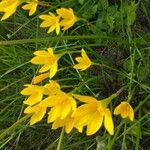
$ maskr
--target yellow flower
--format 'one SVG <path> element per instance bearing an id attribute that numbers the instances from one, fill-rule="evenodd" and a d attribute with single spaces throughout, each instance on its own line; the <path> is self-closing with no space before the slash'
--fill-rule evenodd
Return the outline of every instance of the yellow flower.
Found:
<path id="1" fill-rule="evenodd" d="M 30 125 L 32 125 L 40 121 L 44 116 L 46 112 L 46 109 L 48 108 L 41 106 L 40 102 L 39 104 L 36 105 L 31 107 L 32 106 L 28 106 L 24 111 L 25 114 L 32 114 L 30 121 Z"/>
<path id="2" fill-rule="evenodd" d="M 130 117 L 129 118 L 132 122 L 134 119 L 134 111 L 130 104 L 128 102 L 124 101 L 125 102 L 121 102 L 121 104 L 116 107 L 114 111 L 115 116 L 116 115 L 119 115 L 120 114 L 122 118 Z"/>
<path id="3" fill-rule="evenodd" d="M 15 13 L 17 7 L 21 4 L 20 0 L 2 0 L 0 3 L 0 12 L 4 12 L 4 14 L 2 18 L 1 17 L 1 21 L 6 19 L 10 17 L 13 13 Z"/>
<path id="4" fill-rule="evenodd" d="M 82 132 L 83 128 L 81 125 L 81 127 L 77 126 L 75 126 L 74 122 L 75 124 L 75 119 L 76 118 L 72 117 L 72 113 L 71 113 L 69 114 L 63 119 L 61 119 L 59 118 L 54 121 L 52 125 L 52 129 L 56 129 L 60 127 L 65 127 L 65 131 L 66 133 L 70 133 L 72 130 L 74 126 L 79 132 Z"/>
<path id="5" fill-rule="evenodd" d="M 74 97 L 82 102 L 87 103 L 78 107 L 75 112 L 73 116 L 76 120 L 75 122 L 76 126 L 87 126 L 87 131 L 86 133 L 88 136 L 93 134 L 97 132 L 101 127 L 103 121 L 104 119 L 104 125 L 106 129 L 109 133 L 111 135 L 115 134 L 114 133 L 114 126 L 110 109 L 107 108 L 107 106 L 109 103 L 111 99 L 109 98 L 99 101 L 98 100 L 94 98 L 89 96 L 73 95 Z"/>
<path id="6" fill-rule="evenodd" d="M 56 81 L 50 80 L 50 83 L 47 84 L 43 87 L 45 88 L 44 93 L 46 95 L 53 96 L 51 95 L 56 95 L 60 93 L 61 93 L 61 89 L 60 86 Z"/>
<path id="7" fill-rule="evenodd" d="M 25 10 L 29 10 L 29 16 L 33 15 L 35 12 L 37 8 L 38 4 L 38 0 L 33 0 L 29 2 L 26 2 L 29 4 L 25 4 L 22 8 Z"/>
<path id="8" fill-rule="evenodd" d="M 59 16 L 55 16 L 54 14 L 50 12 L 49 15 L 40 15 L 39 18 L 43 20 L 45 20 L 41 23 L 40 27 L 45 28 L 46 27 L 50 27 L 48 31 L 48 33 L 53 32 L 55 30 L 56 30 L 56 34 L 58 35 L 60 31 L 60 24 L 59 20 L 60 22 L 60 17 Z"/>
<path id="9" fill-rule="evenodd" d="M 47 72 L 45 73 L 44 73 L 34 77 L 32 80 L 32 84 L 36 84 L 39 83 L 45 79 L 49 77 L 49 73 Z"/>
<path id="10" fill-rule="evenodd" d="M 38 64 L 43 65 L 39 71 L 40 73 L 45 72 L 49 70 L 50 70 L 49 77 L 51 78 L 56 74 L 58 67 L 58 61 L 59 57 L 56 55 L 54 53 L 52 48 L 48 48 L 48 51 L 40 50 L 39 50 L 35 52 L 34 51 L 34 55 L 36 55 L 35 57 L 31 59 L 31 63 L 36 64 Z"/>
<path id="11" fill-rule="evenodd" d="M 84 49 L 81 50 L 81 56 L 83 57 L 76 57 L 76 61 L 79 63 L 75 65 L 74 66 L 73 68 L 77 69 L 81 69 L 81 71 L 85 70 L 91 66 L 92 64 L 92 62 L 87 55 Z"/>
<path id="12" fill-rule="evenodd" d="M 24 86 L 28 86 L 20 92 L 22 93 L 20 94 L 25 95 L 31 95 L 26 99 L 28 100 L 23 101 L 25 102 L 23 103 L 31 106 L 41 101 L 44 93 L 44 87 L 40 86 L 27 84 L 27 85 Z"/>
<path id="13" fill-rule="evenodd" d="M 61 26 L 63 26 L 63 30 L 66 30 L 73 26 L 78 20 L 78 19 L 74 14 L 73 10 L 70 8 L 69 9 L 63 8 L 59 8 L 61 9 L 57 9 L 56 11 L 59 16 L 63 18 L 61 22 L 60 23 Z"/>
<path id="14" fill-rule="evenodd" d="M 69 95 L 63 92 L 60 92 L 55 95 L 51 96 L 50 96 L 46 98 L 42 101 L 42 106 L 47 107 L 52 107 L 48 114 L 48 123 L 50 123 L 56 120 L 57 119 L 61 119 L 61 120 L 65 118 L 68 114 L 76 109 L 76 103 L 75 99 L 74 99 Z"/>

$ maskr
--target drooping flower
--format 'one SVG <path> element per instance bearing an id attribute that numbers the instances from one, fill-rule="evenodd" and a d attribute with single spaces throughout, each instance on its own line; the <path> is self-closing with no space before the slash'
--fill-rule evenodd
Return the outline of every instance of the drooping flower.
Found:
<path id="1" fill-rule="evenodd" d="M 84 49 L 82 49 L 81 52 L 81 57 L 77 57 L 75 58 L 78 63 L 79 64 L 74 65 L 74 67 L 72 68 L 79 69 L 82 71 L 86 70 L 88 68 L 92 65 L 92 62 L 87 55 Z"/>
<path id="2" fill-rule="evenodd" d="M 67 94 L 63 92 L 60 92 L 55 95 L 51 96 L 50 96 L 46 98 L 42 101 L 42 105 L 45 107 L 51 107 L 51 109 L 48 114 L 48 123 L 50 123 L 58 119 L 62 119 L 61 120 L 65 118 L 68 114 L 76 109 L 76 102 L 74 98 L 68 94 Z"/>
<path id="3" fill-rule="evenodd" d="M 133 121 L 134 119 L 134 111 L 130 104 L 128 102 L 124 101 L 122 102 L 120 103 L 122 104 L 120 104 L 115 108 L 114 113 L 115 115 L 119 115 L 120 114 L 122 118 L 127 118 L 128 116 L 130 120 Z"/>
<path id="4" fill-rule="evenodd" d="M 19 0 L 2 0 L 0 3 L 0 12 L 4 12 L 4 14 L 1 19 L 1 21 L 6 19 L 10 17 L 11 15 L 15 13 L 16 9 L 21 3 L 21 1 Z"/>
<path id="5" fill-rule="evenodd" d="M 34 55 L 36 55 L 35 57 L 31 59 L 31 63 L 36 64 L 38 64 L 43 65 L 39 71 L 41 73 L 48 71 L 50 71 L 49 76 L 51 78 L 56 74 L 58 67 L 58 62 L 59 56 L 54 54 L 53 50 L 52 48 L 48 48 L 48 51 L 40 50 L 39 50 L 35 52 L 34 51 Z"/>
<path id="6" fill-rule="evenodd" d="M 63 8 L 59 8 L 61 9 L 57 9 L 56 11 L 58 15 L 62 18 L 63 18 L 60 23 L 60 25 L 64 28 L 61 30 L 66 30 L 73 26 L 79 19 L 78 20 L 77 16 L 75 16 L 73 11 L 70 7 L 69 9 Z"/>
<path id="7" fill-rule="evenodd" d="M 34 0 L 27 2 L 27 4 L 25 4 L 22 8 L 25 10 L 29 10 L 29 16 L 33 15 L 36 11 L 38 4 L 38 0 Z"/>
<path id="8" fill-rule="evenodd" d="M 82 125 L 81 127 L 79 126 L 75 126 L 74 122 L 75 124 L 75 119 L 72 115 L 72 113 L 68 114 L 64 119 L 61 119 L 59 118 L 54 121 L 52 125 L 52 129 L 56 129 L 60 127 L 65 127 L 65 131 L 66 133 L 70 133 L 74 127 L 81 133 L 83 129 Z"/>
<path id="9" fill-rule="evenodd" d="M 54 14 L 50 12 L 48 15 L 40 15 L 39 18 L 43 20 L 45 20 L 41 23 L 40 27 L 44 28 L 49 27 L 48 33 L 53 32 L 55 30 L 56 30 L 56 34 L 58 35 L 60 31 L 60 17 L 59 16 L 55 16 Z"/>
<path id="10" fill-rule="evenodd" d="M 22 96 L 23 95 L 25 95 L 30 96 L 26 99 L 28 100 L 23 101 L 25 102 L 23 103 L 31 106 L 41 101 L 43 97 L 44 91 L 44 87 L 42 86 L 34 85 L 26 84 L 25 86 L 27 87 L 21 91 Z"/>
<path id="11" fill-rule="evenodd" d="M 106 129 L 109 133 L 111 135 L 115 134 L 114 133 L 114 126 L 111 113 L 109 108 L 107 108 L 107 106 L 111 100 L 111 98 L 110 97 L 106 99 L 99 101 L 98 100 L 94 98 L 89 96 L 85 96 L 77 95 L 75 93 L 74 97 L 80 101 L 86 103 L 78 107 L 75 112 L 73 116 L 76 120 L 75 122 L 76 126 L 87 126 L 87 130 L 86 133 L 88 136 L 93 134 L 95 133 L 101 128 L 103 120 L 104 120 L 104 125 Z"/>
<path id="12" fill-rule="evenodd" d="M 44 80 L 45 79 L 49 77 L 49 72 L 45 72 L 47 73 L 44 73 L 34 77 L 32 80 L 32 84 L 37 84 Z"/>
<path id="13" fill-rule="evenodd" d="M 31 114 L 32 115 L 30 121 L 30 125 L 32 125 L 40 121 L 41 119 L 42 121 L 42 119 L 46 113 L 46 109 L 48 108 L 41 106 L 40 102 L 39 104 L 37 104 L 33 106 L 28 106 L 24 111 L 25 114 Z"/>

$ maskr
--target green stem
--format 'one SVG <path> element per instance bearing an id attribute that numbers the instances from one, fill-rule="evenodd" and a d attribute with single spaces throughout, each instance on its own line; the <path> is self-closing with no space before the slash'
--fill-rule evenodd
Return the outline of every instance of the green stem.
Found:
<path id="1" fill-rule="evenodd" d="M 0 134 L 0 140 L 1 140 L 6 136 L 11 133 L 11 132 L 17 128 L 17 126 L 30 117 L 30 115 L 27 115 L 21 118 L 21 119 L 16 122 L 11 126 L 5 130 L 5 131 Z"/>
<path id="2" fill-rule="evenodd" d="M 64 127 L 63 127 L 60 135 L 58 143 L 57 148 L 56 150 L 61 150 L 62 142 L 64 135 Z"/>

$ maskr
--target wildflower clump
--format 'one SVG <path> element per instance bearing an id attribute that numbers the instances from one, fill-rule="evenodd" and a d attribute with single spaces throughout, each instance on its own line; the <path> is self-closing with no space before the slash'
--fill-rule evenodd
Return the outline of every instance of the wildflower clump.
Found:
<path id="1" fill-rule="evenodd" d="M 49 27 L 48 33 L 53 32 L 55 29 L 56 31 L 57 36 L 60 32 L 60 28 L 63 27 L 62 30 L 66 30 L 70 28 L 79 20 L 77 16 L 75 16 L 74 12 L 70 7 L 69 9 L 65 8 L 61 8 L 56 10 L 57 14 L 56 15 L 53 13 L 49 12 L 49 14 L 40 15 L 39 18 L 43 20 L 43 21 L 40 26 L 40 27 L 45 28 Z"/>
<path id="2" fill-rule="evenodd" d="M 52 129 L 56 129 L 60 127 L 64 127 L 66 133 L 70 133 L 75 127 L 79 132 L 83 132 L 83 129 L 86 128 L 86 135 L 89 136 L 94 134 L 99 131 L 103 123 L 105 128 L 110 135 L 114 135 L 114 123 L 112 113 L 112 109 L 109 108 L 109 104 L 120 94 L 122 90 L 120 90 L 108 97 L 104 99 L 100 100 L 96 98 L 91 96 L 87 96 L 79 94 L 72 92 L 67 93 L 61 89 L 61 85 L 57 81 L 51 80 L 52 77 L 54 77 L 58 69 L 58 60 L 67 53 L 63 53 L 55 54 L 53 48 L 49 48 L 46 50 L 39 50 L 34 52 L 35 57 L 31 58 L 31 63 L 41 65 L 41 68 L 39 70 L 40 75 L 35 76 L 32 80 L 32 84 L 27 84 L 25 88 L 21 92 L 22 95 L 29 96 L 23 103 L 29 106 L 24 110 L 24 114 L 31 114 L 30 125 L 32 125 L 42 120 L 42 118 L 47 114 L 47 123 L 52 125 Z M 94 63 L 90 59 L 84 49 L 81 49 L 81 57 L 77 57 L 75 58 L 78 63 L 73 66 L 73 68 L 83 71 L 91 67 Z M 115 108 L 114 113 L 116 115 L 121 114 L 122 118 L 129 117 L 132 122 L 134 118 L 134 112 L 131 106 L 126 102 L 121 102 L 121 104 Z M 48 83 L 47 82 L 41 85 L 37 85 L 46 78 L 50 79 Z"/>

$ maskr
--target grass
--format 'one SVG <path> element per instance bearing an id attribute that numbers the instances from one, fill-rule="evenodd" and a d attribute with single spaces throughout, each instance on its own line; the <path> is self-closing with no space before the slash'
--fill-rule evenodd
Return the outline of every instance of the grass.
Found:
<path id="1" fill-rule="evenodd" d="M 29 17 L 25 11 L 18 9 L 16 13 L 6 21 L 1 21 L 0 36 L 0 115 L 0 149 L 17 150 L 50 150 L 57 149 L 72 150 L 76 149 L 81 150 L 106 150 L 104 149 L 113 150 L 118 149 L 125 150 L 129 149 L 142 150 L 149 150 L 150 130 L 150 78 L 150 23 L 149 10 L 150 2 L 147 0 L 140 0 L 135 2 L 130 0 L 124 1 L 123 0 L 117 1 L 97 0 L 93 1 L 89 0 L 68 0 L 64 1 L 56 0 L 51 3 L 50 7 L 39 7 L 36 13 L 33 17 Z M 33 126 L 28 125 L 28 120 L 23 113 L 24 108 L 23 101 L 25 99 L 20 93 L 24 84 L 31 83 L 32 78 L 37 74 L 39 68 L 35 65 L 30 64 L 30 60 L 33 56 L 34 51 L 40 49 L 47 49 L 47 47 L 54 47 L 58 53 L 66 50 L 67 54 L 60 60 L 59 68 L 61 68 L 54 78 L 62 85 L 62 89 L 67 92 L 74 90 L 78 93 L 85 95 L 91 95 L 100 99 L 105 98 L 123 87 L 124 89 L 120 96 L 111 104 L 112 111 L 122 100 L 128 98 L 135 111 L 135 119 L 133 123 L 126 119 L 122 119 L 117 116 L 113 116 L 115 124 L 115 133 L 112 137 L 107 133 L 103 127 L 95 134 L 91 136 L 86 136 L 85 133 L 81 134 L 74 130 L 69 134 L 65 134 L 61 129 L 55 130 L 51 130 L 51 125 L 46 123 L 46 117 L 41 121 Z M 41 22 L 38 18 L 39 15 L 50 11 L 54 11 L 60 7 L 73 8 L 76 14 L 84 20 L 77 23 L 70 29 L 62 33 L 57 37 L 55 33 L 47 34 L 47 30 L 39 27 Z M 74 57 L 79 54 L 81 47 L 85 49 L 90 57 L 96 64 L 86 71 L 80 72 L 71 68 L 74 63 Z"/>

